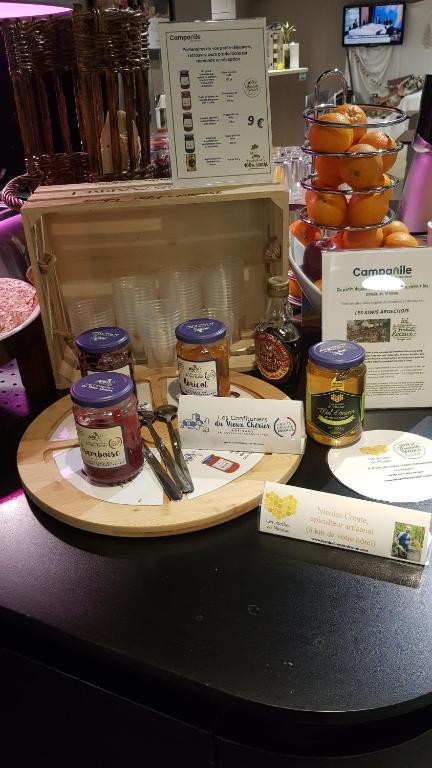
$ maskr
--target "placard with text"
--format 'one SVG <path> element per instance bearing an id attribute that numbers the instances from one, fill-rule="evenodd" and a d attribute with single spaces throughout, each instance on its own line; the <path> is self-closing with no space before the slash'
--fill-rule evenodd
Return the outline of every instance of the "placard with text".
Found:
<path id="1" fill-rule="evenodd" d="M 366 351 L 366 408 L 398 408 L 427 407 L 432 405 L 432 335 L 430 327 L 430 310 L 432 299 L 432 247 L 323 252 L 323 296 L 322 323 L 323 339 L 347 339 L 361 344 Z"/>
<path id="2" fill-rule="evenodd" d="M 259 520 L 259 531 L 341 548 L 372 555 L 425 565 L 427 561 L 430 544 L 430 513 L 386 504 L 378 503 L 282 484 L 267 482 L 264 488 Z"/>
<path id="3" fill-rule="evenodd" d="M 265 19 L 246 19 L 218 22 L 165 23 L 160 30 L 164 87 L 166 99 L 172 178 L 176 186 L 198 186 L 215 183 L 247 183 L 268 182 L 272 180 L 272 148 L 268 77 L 265 41 L 266 30 Z"/>

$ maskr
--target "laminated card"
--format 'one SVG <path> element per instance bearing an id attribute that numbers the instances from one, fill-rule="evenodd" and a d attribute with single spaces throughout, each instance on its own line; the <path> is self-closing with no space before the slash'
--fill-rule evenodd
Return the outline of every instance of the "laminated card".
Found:
<path id="1" fill-rule="evenodd" d="M 272 147 L 266 45 L 266 32 L 265 19 L 251 19 L 198 22 L 180 22 L 165 24 L 160 27 L 161 48 L 173 184 L 179 186 L 195 186 L 230 182 L 243 183 L 272 182 Z"/>
<path id="2" fill-rule="evenodd" d="M 310 490 L 304 488 L 267 482 L 264 489 L 259 520 L 259 531 L 342 548 L 387 558 L 394 558 L 402 562 L 411 562 L 421 565 L 426 565 L 430 541 L 430 514 L 425 512 Z"/>
<path id="3" fill-rule="evenodd" d="M 183 447 L 188 449 L 203 448 L 226 451 L 237 451 L 286 453 L 299 454 L 303 453 L 305 445 L 305 430 L 303 405 L 302 401 L 238 398 L 228 398 L 187 395 L 182 395 L 179 399 L 178 424 Z"/>
<path id="4" fill-rule="evenodd" d="M 432 247 L 323 252 L 323 298 L 322 321 L 323 339 L 347 339 L 361 344 L 366 352 L 366 408 L 398 408 L 427 407 L 432 405 L 432 335 L 430 331 L 430 309 L 432 297 Z"/>

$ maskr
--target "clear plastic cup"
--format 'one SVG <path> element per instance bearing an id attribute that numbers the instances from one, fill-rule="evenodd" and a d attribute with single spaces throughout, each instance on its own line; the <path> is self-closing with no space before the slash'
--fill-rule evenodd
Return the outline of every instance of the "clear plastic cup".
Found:
<path id="1" fill-rule="evenodd" d="M 222 258 L 216 263 L 204 268 L 203 279 L 204 306 L 214 307 L 220 310 L 232 312 L 237 320 L 241 319 L 243 312 L 243 298 L 245 286 L 243 275 L 243 266 L 241 260 L 237 258 Z"/>
<path id="2" fill-rule="evenodd" d="M 146 306 L 146 312 L 140 321 L 140 331 L 142 339 L 147 351 L 147 360 L 149 367 L 157 368 L 175 365 L 176 357 L 176 344 L 175 329 L 180 322 L 180 313 L 177 309 L 173 309 L 168 301 L 158 300 L 154 301 L 149 301 Z"/>
<path id="3" fill-rule="evenodd" d="M 110 297 L 103 298 L 99 297 L 92 299 L 84 299 L 71 301 L 67 308 L 69 317 L 72 335 L 75 337 L 87 330 L 98 327 L 105 326 L 111 326 L 115 324 L 114 308 Z"/>
<path id="4" fill-rule="evenodd" d="M 154 300 L 157 295 L 157 279 L 155 275 L 146 276 L 132 275 L 122 277 L 113 281 L 112 286 L 116 321 L 118 325 L 128 331 L 130 338 L 132 349 L 135 359 L 142 361 L 146 360 L 146 352 L 140 329 L 140 320 L 146 310 L 146 302 Z"/>
<path id="5" fill-rule="evenodd" d="M 301 185 L 301 180 L 311 174 L 312 168 L 312 162 L 309 156 L 302 152 L 301 147 L 295 151 L 291 152 L 284 162 L 285 173 L 289 195 L 289 199 L 291 203 L 304 203 L 305 197 L 305 191 Z"/>
<path id="6" fill-rule="evenodd" d="M 223 322 L 227 329 L 227 335 L 229 344 L 239 339 L 239 327 L 238 322 L 233 312 L 229 310 L 216 307 L 205 307 L 202 308 L 199 316 L 215 319 Z"/>
<path id="7" fill-rule="evenodd" d="M 182 321 L 196 317 L 203 303 L 202 294 L 202 279 L 201 272 L 198 268 L 186 266 L 181 268 L 169 268 L 158 271 L 159 291 L 160 299 L 166 301 L 173 307 L 178 308 L 180 315 L 180 321 Z"/>

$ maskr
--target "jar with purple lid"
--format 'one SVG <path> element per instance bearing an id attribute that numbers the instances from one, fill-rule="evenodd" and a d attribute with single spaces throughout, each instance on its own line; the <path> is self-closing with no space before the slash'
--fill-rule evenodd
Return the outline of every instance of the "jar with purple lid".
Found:
<path id="1" fill-rule="evenodd" d="M 186 394 L 191 394 L 211 396 L 230 396 L 228 344 L 225 325 L 216 319 L 202 318 L 196 318 L 181 323 L 176 329 L 177 345 L 176 349 L 181 393 Z"/>
<path id="2" fill-rule="evenodd" d="M 76 339 L 79 365 L 82 376 L 99 372 L 113 371 L 125 374 L 133 378 L 133 362 L 127 330 L 109 325 L 88 330 L 80 334 Z"/>
<path id="3" fill-rule="evenodd" d="M 366 367 L 364 363 L 365 351 L 358 343 L 342 340 L 326 340 L 312 346 L 309 351 L 309 359 L 306 370 L 306 428 L 308 435 L 318 442 L 334 447 L 349 446 L 361 437 L 364 414 L 364 402 Z"/>
<path id="4" fill-rule="evenodd" d="M 133 390 L 133 382 L 129 376 L 112 372 L 86 376 L 74 382 L 70 390 L 70 395 L 73 402 L 73 411 L 84 468 L 89 479 L 97 484 L 113 485 L 130 480 L 139 472 L 143 465 L 143 451 L 137 409 L 137 403 Z"/>

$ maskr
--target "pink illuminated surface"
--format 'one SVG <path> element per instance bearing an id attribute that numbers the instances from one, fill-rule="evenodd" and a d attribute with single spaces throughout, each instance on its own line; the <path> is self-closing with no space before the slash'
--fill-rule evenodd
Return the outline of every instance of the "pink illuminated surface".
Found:
<path id="1" fill-rule="evenodd" d="M 40 5 L 28 3 L 18 3 L 0 2 L 0 19 L 11 18 L 17 18 L 37 16 L 41 16 L 59 13 L 70 12 L 71 8 L 60 7 L 48 5 Z"/>

